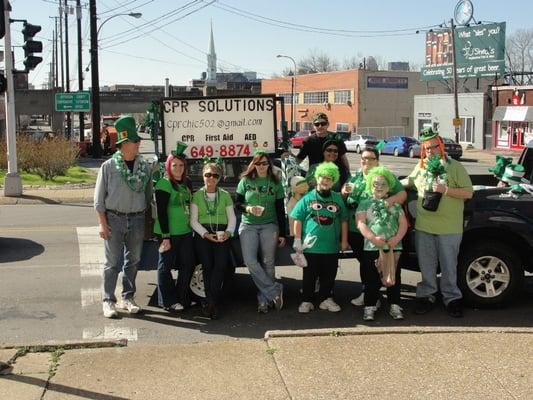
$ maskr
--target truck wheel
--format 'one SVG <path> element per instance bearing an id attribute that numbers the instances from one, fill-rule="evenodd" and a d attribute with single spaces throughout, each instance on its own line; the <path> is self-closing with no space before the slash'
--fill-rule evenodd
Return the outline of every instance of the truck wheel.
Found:
<path id="1" fill-rule="evenodd" d="M 458 285 L 462 292 L 466 303 L 481 306 L 488 306 L 506 303 L 511 300 L 524 283 L 524 271 L 521 265 L 520 259 L 512 249 L 506 245 L 496 242 L 477 242 L 468 245 L 468 249 L 459 255 L 458 270 Z"/>

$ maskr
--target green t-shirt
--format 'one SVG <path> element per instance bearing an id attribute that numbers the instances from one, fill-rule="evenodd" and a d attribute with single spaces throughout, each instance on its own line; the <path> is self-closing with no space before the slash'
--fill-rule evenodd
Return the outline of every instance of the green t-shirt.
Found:
<path id="1" fill-rule="evenodd" d="M 221 188 L 217 188 L 217 192 L 213 201 L 209 200 L 205 191 L 205 186 L 193 194 L 192 203 L 198 207 L 198 222 L 203 225 L 227 225 L 228 221 L 226 210 L 227 206 L 232 206 L 233 202 L 229 193 L 225 190 Z"/>
<path id="2" fill-rule="evenodd" d="M 339 252 L 340 248 L 341 222 L 347 220 L 347 211 L 342 198 L 339 193 L 332 191 L 330 197 L 324 198 L 315 190 L 312 190 L 299 200 L 291 213 L 291 217 L 302 222 L 302 242 L 307 235 L 317 236 L 317 239 L 312 247 L 304 250 L 305 253 L 326 254 L 334 254 Z"/>
<path id="3" fill-rule="evenodd" d="M 167 211 L 168 215 L 169 233 L 172 236 L 185 234 L 191 232 L 189 213 L 189 208 L 191 200 L 191 192 L 184 184 L 177 184 L 177 190 L 173 187 L 171 182 L 166 177 L 156 182 L 155 191 L 163 191 L 169 193 L 170 195 Z M 154 233 L 160 235 L 162 234 L 159 222 L 159 218 L 157 218 L 154 224 Z"/>
<path id="4" fill-rule="evenodd" d="M 366 184 L 366 177 L 360 169 L 346 182 L 352 184 L 353 186 L 352 192 L 348 195 L 345 201 L 348 209 L 349 215 L 348 219 L 350 232 L 358 232 L 357 225 L 355 219 L 356 211 L 360 202 L 365 199 L 371 198 L 371 194 L 365 190 Z M 403 186 L 396 176 L 394 176 L 395 182 L 389 192 L 389 196 L 394 195 L 404 190 Z"/>
<path id="5" fill-rule="evenodd" d="M 277 223 L 275 204 L 276 199 L 284 199 L 284 192 L 281 182 L 277 183 L 266 177 L 259 177 L 255 179 L 244 178 L 239 181 L 236 192 L 244 196 L 246 206 L 261 206 L 265 208 L 261 216 L 255 216 L 246 212 L 242 214 L 242 222 L 248 224 L 256 224 Z"/>
<path id="6" fill-rule="evenodd" d="M 422 203 L 426 187 L 426 170 L 421 168 L 418 163 L 414 170 L 408 177 L 410 186 L 414 185 L 417 189 L 418 194 L 415 229 L 421 231 L 433 234 L 454 234 L 463 232 L 463 222 L 464 200 L 442 195 L 437 211 L 430 211 L 426 210 L 422 207 Z M 448 157 L 448 162 L 446 167 L 447 185 L 451 188 L 460 188 L 469 190 L 473 190 L 471 180 L 466 170 L 461 163 Z"/>
<path id="7" fill-rule="evenodd" d="M 386 240 L 397 234 L 399 227 L 399 216 L 403 214 L 403 208 L 395 202 L 392 207 L 387 208 L 385 201 L 372 198 L 368 198 L 361 201 L 356 212 L 357 214 L 364 213 L 366 214 L 366 224 L 375 236 L 380 236 Z M 364 251 L 376 251 L 380 249 L 373 244 L 373 243 L 365 238 L 364 243 Z M 394 250 L 402 250 L 402 244 L 401 241 L 395 246 Z"/>

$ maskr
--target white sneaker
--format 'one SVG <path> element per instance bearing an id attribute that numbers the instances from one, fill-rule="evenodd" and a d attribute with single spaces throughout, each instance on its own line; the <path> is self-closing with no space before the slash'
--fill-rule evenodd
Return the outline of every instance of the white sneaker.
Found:
<path id="1" fill-rule="evenodd" d="M 172 311 L 180 311 L 184 310 L 184 308 L 180 303 L 176 303 L 172 305 L 168 308 Z"/>
<path id="2" fill-rule="evenodd" d="M 302 302 L 299 307 L 298 310 L 299 313 L 309 313 L 309 312 L 314 310 L 314 305 L 310 302 Z"/>
<path id="3" fill-rule="evenodd" d="M 338 312 L 342 309 L 341 308 L 337 303 L 336 304 L 332 298 L 327 298 L 322 302 L 320 303 L 319 308 L 322 310 L 327 310 L 331 312 Z"/>
<path id="4" fill-rule="evenodd" d="M 358 298 L 354 298 L 351 300 L 351 304 L 355 306 L 363 306 L 364 304 L 364 292 L 357 297 Z"/>
<path id="5" fill-rule="evenodd" d="M 106 300 L 104 301 L 103 302 L 103 313 L 104 317 L 109 318 L 115 318 L 119 315 L 118 314 L 116 310 L 115 303 L 111 301 L 107 300 Z"/>
<path id="6" fill-rule="evenodd" d="M 138 313 L 141 309 L 142 308 L 138 306 L 134 300 L 135 299 L 123 299 L 122 302 L 122 308 L 126 309 L 129 313 L 134 314 Z"/>
<path id="7" fill-rule="evenodd" d="M 404 319 L 403 310 L 399 305 L 395 304 L 391 304 L 390 308 L 389 313 L 394 320 L 402 320 Z"/>
<path id="8" fill-rule="evenodd" d="M 375 317 L 375 312 L 377 311 L 377 307 L 375 306 L 366 306 L 365 308 L 364 306 L 364 311 L 363 320 L 366 321 L 373 321 Z"/>

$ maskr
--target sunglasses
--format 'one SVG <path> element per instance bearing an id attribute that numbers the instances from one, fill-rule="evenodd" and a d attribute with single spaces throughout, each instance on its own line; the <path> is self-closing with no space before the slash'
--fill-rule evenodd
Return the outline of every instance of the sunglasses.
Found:
<path id="1" fill-rule="evenodd" d="M 220 175 L 215 173 L 205 173 L 204 176 L 206 178 L 214 178 L 216 179 L 220 178 Z"/>
<path id="2" fill-rule="evenodd" d="M 328 125 L 328 122 L 315 122 L 312 124 L 316 127 L 324 126 Z"/>
<path id="3" fill-rule="evenodd" d="M 375 157 L 361 157 L 361 160 L 364 161 L 374 161 L 378 159 Z"/>
<path id="4" fill-rule="evenodd" d="M 372 184 L 373 188 L 380 189 L 388 188 L 389 185 L 388 184 L 386 181 L 374 181 Z"/>
<path id="5" fill-rule="evenodd" d="M 261 161 L 263 162 L 256 162 L 255 165 L 258 166 L 268 166 L 269 164 L 269 162 L 265 161 Z"/>
<path id="6" fill-rule="evenodd" d="M 431 150 L 437 149 L 439 146 L 439 144 L 434 144 L 436 145 L 428 146 L 424 146 L 424 148 L 426 151 Z"/>
<path id="7" fill-rule="evenodd" d="M 325 151 L 329 153 L 338 153 L 338 150 L 334 148 L 326 148 Z"/>

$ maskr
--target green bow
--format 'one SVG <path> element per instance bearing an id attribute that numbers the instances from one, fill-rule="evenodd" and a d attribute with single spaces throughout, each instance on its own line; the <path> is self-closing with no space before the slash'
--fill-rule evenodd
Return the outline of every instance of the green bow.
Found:
<path id="1" fill-rule="evenodd" d="M 202 160 L 203 160 L 203 164 L 206 165 L 204 164 L 214 163 L 220 167 L 223 165 L 223 159 L 219 157 L 213 158 L 208 157 L 210 156 L 204 156 Z"/>

